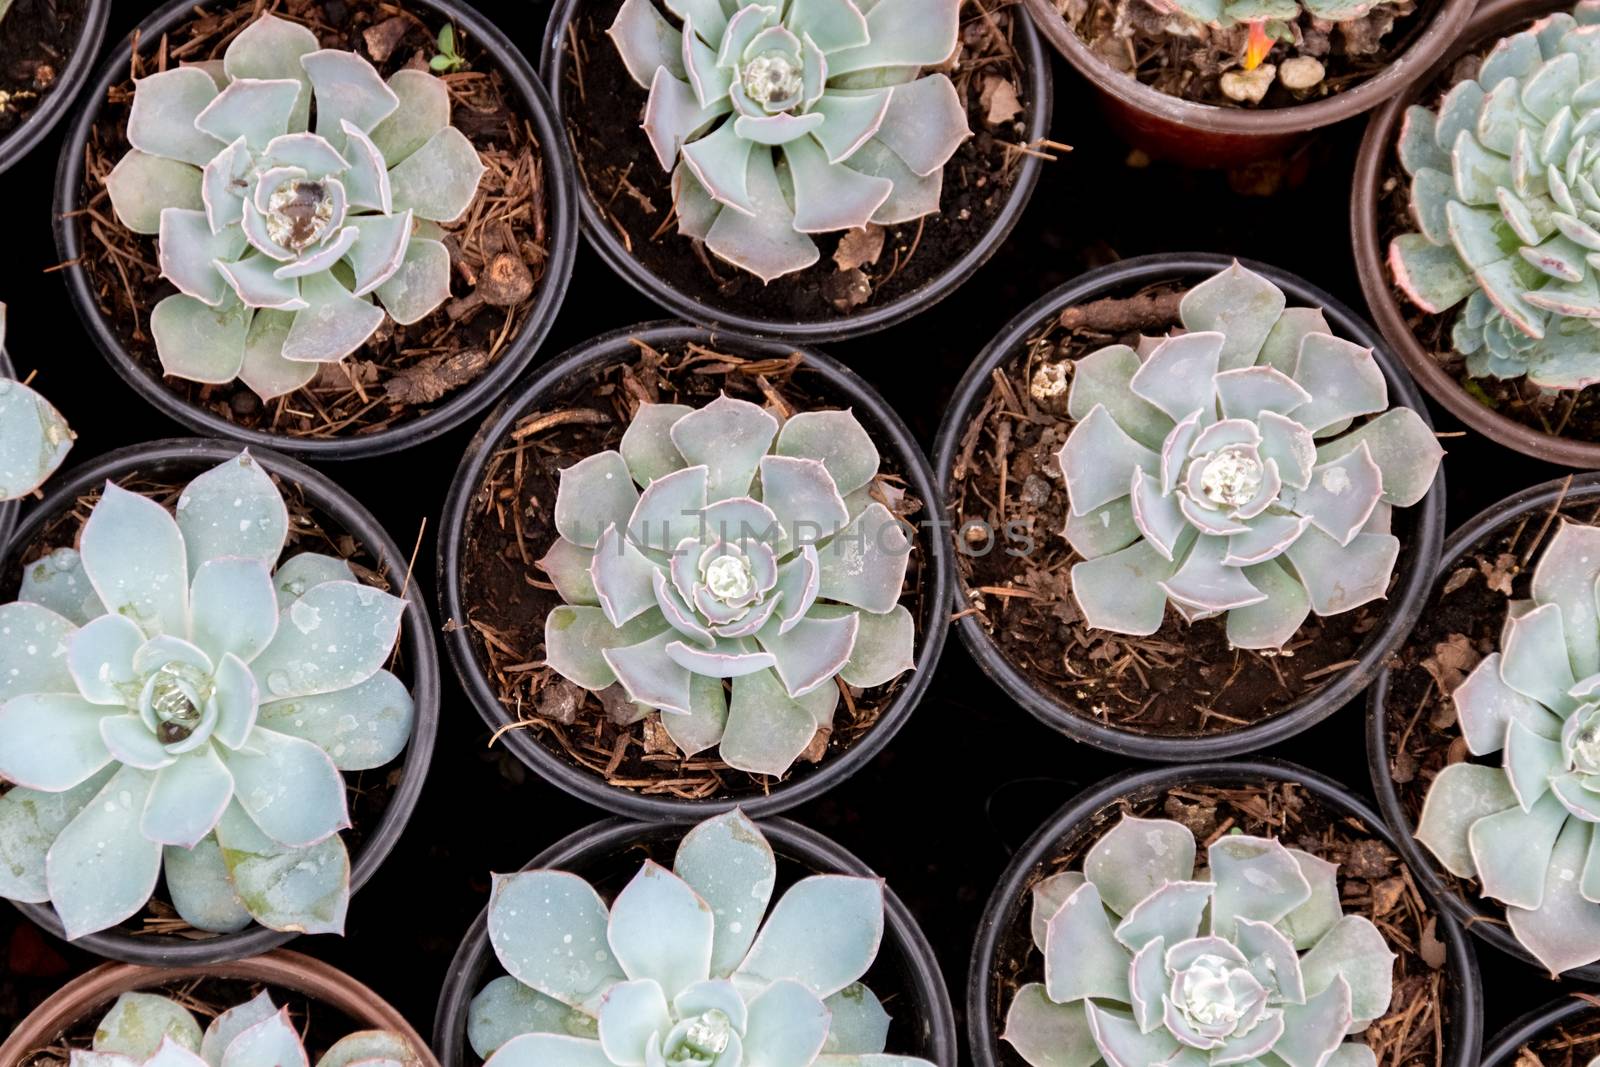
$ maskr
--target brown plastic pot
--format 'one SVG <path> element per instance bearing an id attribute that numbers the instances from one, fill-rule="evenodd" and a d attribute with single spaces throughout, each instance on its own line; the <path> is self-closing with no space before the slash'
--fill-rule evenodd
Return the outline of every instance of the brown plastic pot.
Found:
<path id="1" fill-rule="evenodd" d="M 55 1043 L 61 1034 L 89 1016 L 105 1010 L 121 993 L 163 988 L 188 979 L 217 978 L 256 982 L 296 992 L 332 1008 L 358 1023 L 360 1028 L 392 1030 L 407 1040 L 415 1050 L 422 1067 L 439 1067 L 426 1042 L 397 1011 L 366 986 L 325 963 L 297 953 L 281 950 L 240 961 L 203 966 L 164 969 L 125 964 L 104 964 L 66 985 L 31 1012 L 0 1046 L 0 1067 L 18 1067 L 27 1053 Z"/>
<path id="2" fill-rule="evenodd" d="M 1402 92 L 1429 72 L 1469 22 L 1475 0 L 1441 0 L 1423 27 L 1383 71 L 1347 90 L 1321 100 L 1291 106 L 1257 109 L 1224 107 L 1187 101 L 1165 94 L 1112 67 L 1095 55 L 1049 0 L 1021 0 L 1043 35 L 1095 88 L 1107 120 L 1123 139 L 1156 157 L 1192 167 L 1231 167 L 1282 156 L 1315 130 L 1364 113 Z"/>
<path id="3" fill-rule="evenodd" d="M 1428 71 L 1407 90 L 1387 102 L 1373 114 L 1360 147 L 1354 175 L 1351 214 L 1353 246 L 1361 287 L 1376 324 L 1416 381 L 1437 402 L 1472 429 L 1505 446 L 1541 460 L 1584 469 L 1600 468 L 1600 443 L 1580 441 L 1541 432 L 1498 413 L 1478 402 L 1422 347 L 1405 320 L 1399 295 L 1393 287 L 1378 229 L 1378 191 L 1386 177 L 1405 109 L 1419 100 L 1428 87 L 1461 56 L 1474 51 L 1545 14 L 1572 7 L 1568 0 L 1485 0 L 1454 46 L 1437 58 Z"/>

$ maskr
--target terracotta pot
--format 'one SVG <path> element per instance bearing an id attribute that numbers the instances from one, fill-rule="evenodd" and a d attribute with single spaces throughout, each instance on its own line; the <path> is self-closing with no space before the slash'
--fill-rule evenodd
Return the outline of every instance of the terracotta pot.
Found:
<path id="1" fill-rule="evenodd" d="M 1193 167 L 1229 167 L 1281 156 L 1313 130 L 1365 113 L 1424 77 L 1469 22 L 1475 0 L 1442 0 L 1420 32 L 1380 73 L 1330 97 L 1299 105 L 1260 109 L 1223 107 L 1182 100 L 1159 91 L 1112 67 L 1097 56 L 1060 15 L 1051 0 L 1022 0 L 1044 37 L 1096 88 L 1105 117 L 1124 139 L 1157 157 Z"/>
<path id="2" fill-rule="evenodd" d="M 1419 102 L 1429 86 L 1459 57 L 1471 52 L 1545 14 L 1572 7 L 1562 0 L 1486 0 L 1453 47 L 1446 51 L 1412 87 L 1387 102 L 1373 114 L 1359 150 L 1353 182 L 1351 218 L 1354 253 L 1362 290 L 1378 327 L 1418 383 L 1438 403 L 1471 428 L 1501 444 L 1535 458 L 1578 468 L 1600 468 L 1600 442 L 1586 442 L 1544 433 L 1498 413 L 1478 402 L 1423 348 L 1407 324 L 1401 298 L 1392 285 L 1378 226 L 1378 194 L 1388 171 L 1399 126 L 1407 107 Z"/>
<path id="3" fill-rule="evenodd" d="M 123 964 L 104 964 L 66 985 L 29 1014 L 0 1046 L 0 1067 L 17 1067 L 26 1053 L 53 1043 L 61 1033 L 87 1017 L 103 1011 L 123 992 L 159 989 L 183 980 L 203 978 L 235 979 L 266 984 L 300 993 L 348 1016 L 363 1028 L 392 1030 L 406 1039 L 416 1051 L 423 1067 L 439 1067 L 427 1044 L 405 1019 L 368 987 L 325 963 L 300 954 L 282 950 L 240 961 L 204 966 L 165 969 Z"/>

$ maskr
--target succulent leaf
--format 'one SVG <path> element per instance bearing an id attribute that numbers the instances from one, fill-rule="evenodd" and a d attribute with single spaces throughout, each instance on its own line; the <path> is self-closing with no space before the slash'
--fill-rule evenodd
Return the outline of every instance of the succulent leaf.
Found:
<path id="1" fill-rule="evenodd" d="M 1032 1067 L 1126 1067 L 1155 1063 L 1191 1065 L 1268 1062 L 1310 1067 L 1331 1062 L 1347 1047 L 1366 1048 L 1345 1040 L 1388 1010 L 1394 956 L 1368 919 L 1340 915 L 1332 864 L 1285 849 L 1277 840 L 1229 834 L 1211 844 L 1207 881 L 1194 880 L 1195 841 L 1182 824 L 1124 816 L 1086 854 L 1083 871 L 1056 874 L 1034 888 L 1034 937 L 1044 956 L 1045 983 L 1025 985 L 1012 998 L 1003 1037 Z M 1310 950 L 1275 924 L 1281 920 L 1317 934 Z"/>
<path id="2" fill-rule="evenodd" d="M 1238 264 L 1190 289 L 1179 305 L 1184 331 L 1155 343 L 1144 354 L 1117 344 L 1080 359 L 1067 400 L 1075 424 L 1057 456 L 1072 509 L 1062 534 L 1084 559 L 1072 568 L 1073 594 L 1089 626 L 1145 636 L 1161 628 L 1168 600 L 1186 620 L 1227 614 L 1226 631 L 1235 647 L 1277 648 L 1290 639 L 1312 609 L 1323 615 L 1351 609 L 1385 594 L 1398 550 L 1399 540 L 1371 526 L 1380 506 L 1416 504 L 1431 486 L 1443 453 L 1419 415 L 1404 408 L 1387 410 L 1387 385 L 1370 351 L 1330 335 L 1320 311 L 1286 308 L 1282 291 Z"/>

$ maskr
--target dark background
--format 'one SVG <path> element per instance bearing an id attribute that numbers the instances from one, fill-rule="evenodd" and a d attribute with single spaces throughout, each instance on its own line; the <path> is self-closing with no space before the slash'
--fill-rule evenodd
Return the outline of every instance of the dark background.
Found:
<path id="1" fill-rule="evenodd" d="M 1209 251 L 1251 257 L 1293 271 L 1362 311 L 1348 233 L 1349 192 L 1361 121 L 1327 131 L 1294 161 L 1295 177 L 1269 196 L 1238 194 L 1236 185 L 1272 185 L 1272 173 L 1237 177 L 1140 163 L 1106 128 L 1083 79 L 1057 58 L 1054 138 L 1076 149 L 1047 167 L 1026 214 L 1002 250 L 961 290 L 910 322 L 866 339 L 824 346 L 874 383 L 929 448 L 956 382 L 991 337 L 1033 300 L 1090 267 L 1118 258 L 1160 252 Z M 933 685 L 906 727 L 871 766 L 827 795 L 787 814 L 837 839 L 882 874 L 918 916 L 938 953 L 958 1012 L 963 1008 L 970 948 L 983 905 L 1012 853 L 1050 813 L 1092 782 L 1134 766 L 1133 762 L 1067 741 L 1016 707 L 980 674 L 953 632 Z M 516 870 L 543 848 L 601 815 L 484 747 L 489 734 L 445 667 L 441 730 L 430 777 L 408 831 L 387 863 L 353 902 L 347 938 L 299 938 L 292 946 L 341 966 L 395 1004 L 426 1036 L 446 966 L 468 924 L 487 901 L 490 871 Z M 183 432 L 133 394 L 110 369 L 79 325 L 61 280 L 46 272 L 57 259 L 51 231 L 50 198 L 61 128 L 26 160 L 0 177 L 0 300 L 9 303 L 9 356 L 62 410 L 80 437 L 68 465 L 121 446 Z M 322 467 L 375 513 L 399 544 L 410 546 L 425 519 L 429 526 L 416 573 L 423 593 L 432 596 L 435 524 L 473 424 L 399 456 Z M 583 246 L 567 298 L 540 361 L 597 334 L 662 315 Z M 0 1027 L 8 1029 L 40 997 L 94 961 L 22 926 L 20 915 L 0 909 L 0 964 L 16 982 L 0 982 Z M 1451 527 L 1504 495 L 1564 473 L 1470 436 L 1447 436 Z M 1297 738 L 1266 751 L 1331 775 L 1370 800 L 1363 736 L 1363 707 L 1359 700 Z M 1536 970 L 1481 946 L 1488 1034 L 1562 990 Z M 479 4 L 527 53 L 536 54 L 548 4 L 483 0 Z M 149 0 L 115 0 L 108 40 L 118 42 L 155 5 Z M 1461 427 L 1434 407 L 1438 430 L 1451 435 Z"/>

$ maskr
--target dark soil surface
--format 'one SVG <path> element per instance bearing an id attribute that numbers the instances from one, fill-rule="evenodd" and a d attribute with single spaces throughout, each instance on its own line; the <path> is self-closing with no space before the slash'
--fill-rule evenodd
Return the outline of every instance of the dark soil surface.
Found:
<path id="1" fill-rule="evenodd" d="M 55 88 L 73 54 L 83 27 L 87 0 L 16 0 L 0 20 L 0 148 L 4 148 L 3 138 L 21 125 L 44 101 Z"/>
<path id="2" fill-rule="evenodd" d="M 182 399 L 243 427 L 295 437 L 334 438 L 366 434 L 400 425 L 449 400 L 452 393 L 478 379 L 517 343 L 548 259 L 544 161 L 510 82 L 476 41 L 459 31 L 455 37 L 464 68 L 442 75 L 452 94 L 452 123 L 473 142 L 486 168 L 475 200 L 462 219 L 443 228 L 452 263 L 452 299 L 418 323 L 402 327 L 387 319 L 365 346 L 344 361 L 326 365 L 305 388 L 264 403 L 240 380 L 216 387 L 163 376 L 147 318 L 158 301 L 176 290 L 159 275 L 156 238 L 134 234 L 117 224 L 103 180 L 128 149 L 125 133 L 133 92 L 131 80 L 113 88 L 93 130 L 85 171 L 84 264 L 104 315 L 141 368 Z M 307 0 L 282 0 L 270 5 L 251 0 L 197 16 L 164 37 L 154 54 L 133 55 L 134 75 L 143 76 L 179 63 L 221 58 L 229 41 L 265 7 L 314 29 L 324 47 L 352 50 L 368 59 L 385 78 L 406 67 L 427 67 L 440 26 L 402 6 L 370 0 L 320 4 Z"/>
<path id="3" fill-rule="evenodd" d="M 1546 542 L 1559 526 L 1558 517 L 1589 524 L 1600 521 L 1600 505 L 1590 501 L 1524 514 L 1482 538 L 1445 569 L 1443 583 L 1436 587 L 1419 625 L 1391 663 L 1390 684 L 1386 706 L 1391 775 L 1411 826 L 1416 826 L 1431 782 L 1446 765 L 1471 758 L 1458 726 L 1450 695 L 1484 656 L 1498 649 L 1509 600 L 1528 598 L 1533 569 Z M 1502 916 L 1503 906 L 1479 895 L 1476 887 L 1435 864 L 1436 873 L 1471 903 Z M 1499 766 L 1498 754 L 1487 761 Z"/>
<path id="4" fill-rule="evenodd" d="M 1474 378 L 1468 375 L 1465 358 L 1454 350 L 1451 331 L 1466 302 L 1437 315 L 1420 310 L 1393 282 L 1386 263 L 1383 268 L 1395 302 L 1420 345 L 1475 401 L 1521 424 L 1544 433 L 1580 441 L 1600 441 L 1600 387 L 1590 386 L 1580 390 L 1544 390 L 1524 379 Z M 1378 195 L 1377 213 L 1381 254 L 1386 256 L 1390 242 L 1399 235 L 1416 231 L 1409 194 L 1411 180 L 1392 145 L 1386 159 Z M 1476 76 L 1477 68 L 1494 41 L 1490 41 L 1457 61 L 1422 93 L 1417 102 L 1435 111 L 1446 92 L 1459 81 Z"/>
<path id="5" fill-rule="evenodd" d="M 1071 593 L 1070 569 L 1080 559 L 1061 535 L 1069 508 L 1056 456 L 1075 423 L 1064 412 L 1034 398 L 1029 389 L 1040 366 L 1079 358 L 1112 343 L 1136 344 L 1139 335 L 1158 336 L 1176 325 L 1176 290 L 1165 286 L 1146 291 L 1145 320 L 1066 327 L 1052 314 L 1002 370 L 965 431 L 952 480 L 950 527 L 971 536 L 969 544 L 958 535 L 958 570 L 964 602 L 1005 657 L 1061 707 L 1103 725 L 1144 735 L 1189 736 L 1227 733 L 1273 717 L 1310 696 L 1359 660 L 1368 636 L 1384 617 L 1385 600 L 1328 618 L 1312 614 L 1280 652 L 1240 650 L 1229 646 L 1222 617 L 1188 623 L 1169 606 L 1162 629 L 1148 637 L 1132 637 L 1087 627 Z M 1411 509 L 1395 510 L 1395 531 L 1404 543 L 1394 582 L 1413 556 L 1407 538 Z M 985 530 L 998 532 L 993 546 L 987 545 Z"/>
<path id="6" fill-rule="evenodd" d="M 209 978 L 200 980 L 186 979 L 140 991 L 168 996 L 189 1010 L 203 1030 L 222 1012 L 245 1003 L 265 991 L 277 1008 L 287 1007 L 312 1064 L 340 1039 L 365 1027 L 341 1012 L 301 993 L 277 986 L 232 979 Z M 67 1067 L 74 1051 L 85 1051 L 91 1048 L 97 1024 L 115 1001 L 99 1005 L 57 1037 L 54 1043 L 24 1055 L 14 1067 Z"/>
<path id="7" fill-rule="evenodd" d="M 1025 154 L 1043 150 L 1024 143 L 1032 101 L 1025 99 L 1030 85 L 1020 57 L 1011 43 L 1016 19 L 1025 17 L 1012 1 L 964 0 L 960 44 L 952 78 L 967 105 L 972 136 L 945 166 L 941 212 L 921 220 L 891 227 L 868 227 L 873 246 L 882 237 L 881 251 L 857 267 L 859 235 L 841 254 L 841 234 L 815 235 L 822 256 L 815 266 L 769 283 L 710 256 L 701 243 L 679 235 L 672 209 L 671 181 L 639 127 L 648 93 L 631 80 L 606 32 L 622 0 L 582 4 L 566 39 L 568 77 L 562 88 L 562 106 L 587 191 L 630 252 L 655 276 L 710 306 L 777 321 L 824 322 L 889 302 L 926 286 L 978 244 L 1004 206 Z"/>
<path id="8" fill-rule="evenodd" d="M 330 516 L 306 500 L 300 488 L 273 475 L 289 509 L 289 535 L 281 560 L 309 551 L 345 559 L 360 582 L 393 593 L 396 578 L 377 569 L 377 560 Z M 402 777 L 400 759 L 388 767 L 346 774 L 351 828 L 341 832 L 353 866 L 365 835 L 378 823 Z M 7 556 L 0 574 L 0 589 L 6 598 L 14 597 L 26 566 L 61 547 L 75 547 L 83 525 L 101 494 L 99 489 L 79 497 L 73 510 L 47 521 L 34 540 Z M 204 941 L 219 935 L 190 927 L 166 899 L 163 881 L 144 910 L 113 929 L 136 936 L 167 935 Z M 171 510 L 190 478 L 159 481 L 132 474 L 116 479 L 122 488 L 141 493 Z M 402 648 L 398 646 L 389 669 L 409 683 L 411 669 L 400 659 Z M 24 945 L 22 951 L 32 953 L 32 946 Z M 5 994 L 0 982 L 0 1002 Z"/>
<path id="9" fill-rule="evenodd" d="M 1263 62 L 1278 65 L 1293 57 L 1312 57 L 1324 67 L 1324 78 L 1307 89 L 1291 90 L 1276 78 L 1259 104 L 1245 103 L 1225 95 L 1221 82 L 1225 74 L 1239 71 L 1248 31 L 1243 25 L 1224 30 L 1209 30 L 1196 37 L 1167 32 L 1167 19 L 1158 13 L 1150 0 L 1052 0 L 1060 15 L 1079 37 L 1108 65 L 1172 97 L 1210 105 L 1234 108 L 1271 108 L 1291 106 L 1329 97 L 1353 87 L 1385 69 L 1422 32 L 1440 3 L 1405 0 L 1377 5 L 1368 15 L 1339 24 L 1317 20 L 1304 11 L 1287 27 L 1293 41 L 1276 41 Z"/>
<path id="10" fill-rule="evenodd" d="M 639 723 L 618 725 L 601 696 L 582 689 L 543 665 L 545 616 L 562 601 L 537 564 L 557 538 L 552 517 L 560 470 L 596 453 L 617 446 L 640 402 L 672 402 L 701 407 L 721 392 L 791 412 L 849 407 L 848 399 L 833 395 L 799 358 L 753 361 L 695 346 L 660 353 L 640 343 L 638 356 L 586 381 L 574 381 L 554 405 L 527 412 L 507 441 L 497 442 L 486 479 L 474 496 L 463 555 L 462 594 L 479 659 L 515 727 L 530 729 L 546 747 L 621 788 L 688 799 L 761 794 L 775 780 L 734 770 L 716 758 L 715 748 L 686 760 L 654 715 Z M 832 734 L 821 734 L 787 778 L 846 749 L 874 726 L 910 675 L 865 691 L 839 683 L 841 698 Z M 876 493 L 890 510 L 915 525 L 926 508 L 907 492 L 885 440 L 877 439 L 884 464 Z M 921 626 L 921 549 L 913 554 L 907 578 L 909 597 L 903 601 Z"/>
<path id="11" fill-rule="evenodd" d="M 1365 916 L 1377 926 L 1397 955 L 1390 1011 L 1357 1038 L 1373 1047 L 1379 1067 L 1439 1067 L 1454 1053 L 1444 1042 L 1450 1014 L 1445 989 L 1460 978 L 1445 971 L 1446 947 L 1434 936 L 1435 910 L 1419 895 L 1408 869 L 1392 849 L 1359 820 L 1335 812 L 1299 786 L 1275 782 L 1268 786 L 1175 788 L 1110 806 L 1081 828 L 1076 839 L 1061 842 L 1059 853 L 1037 870 L 1028 887 L 1059 871 L 1080 868 L 1083 855 L 1121 815 L 1173 819 L 1193 831 L 1202 860 L 1207 845 L 1231 831 L 1277 838 L 1286 844 L 1338 865 L 1343 912 Z M 1003 1030 L 1004 1017 L 1016 989 L 1030 981 L 1043 981 L 1043 961 L 1030 935 L 1031 897 L 1000 942 L 993 982 L 996 1034 Z M 1004 1067 L 1027 1067 L 1011 1047 L 1001 1043 Z"/>

